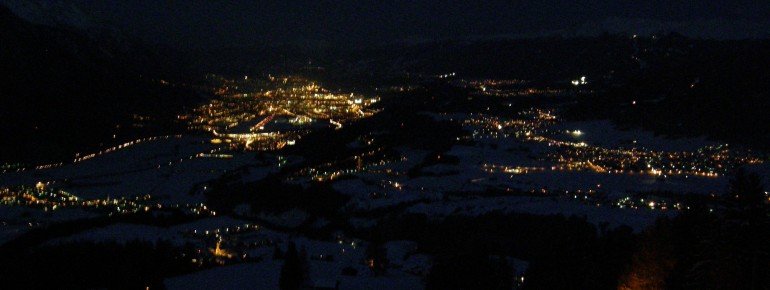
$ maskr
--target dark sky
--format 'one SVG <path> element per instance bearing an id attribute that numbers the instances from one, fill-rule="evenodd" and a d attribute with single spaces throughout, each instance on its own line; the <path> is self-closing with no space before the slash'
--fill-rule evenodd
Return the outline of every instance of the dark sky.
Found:
<path id="1" fill-rule="evenodd" d="M 113 1 L 103 0 L 76 0 L 83 10 L 126 30 L 142 36 L 149 40 L 181 47 L 204 47 L 237 46 L 275 42 L 300 42 L 344 44 L 386 43 L 394 41 L 510 35 L 535 35 L 558 30 L 572 32 L 590 33 L 601 30 L 621 31 L 636 30 L 642 32 L 662 26 L 696 36 L 723 38 L 766 37 L 769 30 L 770 0 L 597 0 L 573 1 L 563 0 L 509 1 L 495 0 L 454 1 L 448 0 L 375 1 L 365 0 L 295 0 L 276 1 L 268 0 L 149 0 Z"/>

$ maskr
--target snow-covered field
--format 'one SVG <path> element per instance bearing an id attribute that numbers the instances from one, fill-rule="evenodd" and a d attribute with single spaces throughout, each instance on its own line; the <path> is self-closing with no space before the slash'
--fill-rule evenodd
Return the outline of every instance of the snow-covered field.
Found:
<path id="1" fill-rule="evenodd" d="M 720 194 L 726 192 L 728 180 L 724 175 L 717 177 L 707 177 L 676 175 L 663 178 L 649 174 L 601 173 L 585 170 L 553 170 L 559 164 L 542 157 L 547 154 L 557 152 L 560 148 L 543 143 L 521 140 L 512 136 L 498 138 L 483 137 L 476 139 L 474 145 L 456 145 L 445 154 L 453 158 L 452 162 L 439 163 L 421 168 L 419 176 L 410 178 L 403 173 L 416 165 L 426 156 L 426 152 L 407 148 L 399 148 L 400 153 L 408 162 L 397 162 L 374 167 L 372 172 L 365 171 L 354 174 L 352 178 L 345 178 L 334 181 L 333 187 L 338 191 L 353 198 L 348 207 L 359 210 L 369 210 L 400 205 L 408 205 L 407 212 L 423 213 L 437 217 L 452 215 L 478 215 L 491 212 L 522 213 L 541 215 L 563 214 L 586 217 L 589 222 L 596 224 L 606 223 L 613 227 L 627 225 L 637 230 L 641 230 L 661 216 L 677 214 L 675 210 L 663 210 L 616 208 L 610 202 L 640 192 L 669 192 L 685 194 Z M 580 134 L 554 134 L 561 140 L 571 142 L 581 142 L 605 148 L 643 148 L 661 151 L 690 151 L 717 144 L 703 138 L 671 139 L 640 130 L 622 131 L 607 121 L 555 123 L 546 129 L 550 132 L 563 132 L 579 130 Z M 590 192 L 602 192 L 611 201 L 600 206 L 563 195 L 568 192 Z M 484 170 L 484 166 L 490 164 L 512 167 L 545 168 L 520 174 Z M 511 196 L 481 198 L 476 194 L 490 189 L 512 192 Z M 462 114 L 443 115 L 431 114 L 437 119 L 458 121 L 468 117 Z M 514 192 L 527 192 L 532 191 L 556 194 L 545 197 L 523 196 L 513 196 Z M 770 176 L 769 165 L 752 166 L 766 176 Z M 445 201 L 449 192 L 453 195 L 453 201 Z M 388 170 L 399 174 L 383 174 Z"/>
<path id="2" fill-rule="evenodd" d="M 581 132 L 580 136 L 564 134 L 564 140 L 571 140 L 584 141 L 593 145 L 605 147 L 643 147 L 651 150 L 666 151 L 693 151 L 706 146 L 718 145 L 719 143 L 711 141 L 704 137 L 694 138 L 669 138 L 665 136 L 655 135 L 653 132 L 640 130 L 619 130 L 610 120 L 602 120 L 600 121 L 570 122 L 559 123 L 552 126 L 551 129 L 559 131 L 573 131 L 577 130 Z"/>
<path id="3" fill-rule="evenodd" d="M 0 184 L 7 186 L 18 185 L 32 186 L 39 181 L 50 182 L 82 198 L 130 197 L 148 194 L 163 204 L 191 204 L 204 202 L 204 198 L 200 191 L 207 181 L 214 179 L 231 170 L 250 165 L 249 174 L 243 177 L 249 181 L 259 180 L 272 170 L 271 166 L 258 167 L 253 153 L 229 153 L 224 157 L 199 154 L 218 153 L 218 146 L 209 143 L 206 137 L 185 136 L 142 143 L 80 162 L 49 169 L 0 174 Z"/>
<path id="4" fill-rule="evenodd" d="M 2 205 L 0 208 L 0 245 L 13 239 L 23 234 L 32 229 L 39 227 L 40 225 L 55 222 L 62 222 L 88 218 L 96 216 L 96 214 L 87 212 L 80 209 L 64 209 L 53 211 L 44 211 L 43 209 Z"/>
<path id="5" fill-rule="evenodd" d="M 708 194 L 720 194 L 727 190 L 727 178 L 676 175 L 662 178 L 648 174 L 604 173 L 581 169 L 558 170 L 559 163 L 543 156 L 562 150 L 546 143 L 528 141 L 510 136 L 497 138 L 487 136 L 462 145 L 456 145 L 429 164 L 423 164 L 434 153 L 405 147 L 395 148 L 400 157 L 392 161 L 377 163 L 330 181 L 334 190 L 351 198 L 342 211 L 361 213 L 385 209 L 391 213 L 418 213 L 436 219 L 452 216 L 478 216 L 490 213 L 576 216 L 598 226 L 607 224 L 610 228 L 626 225 L 639 232 L 661 217 L 676 215 L 675 209 L 617 207 L 614 201 L 641 192 L 662 192 Z M 193 245 L 205 254 L 213 250 L 212 241 L 243 258 L 240 262 L 167 279 L 164 284 L 170 289 L 239 289 L 246 285 L 255 289 L 277 289 L 282 260 L 273 260 L 274 245 L 285 250 L 290 241 L 308 254 L 311 285 L 345 289 L 423 289 L 424 277 L 431 264 L 431 257 L 416 252 L 416 245 L 409 241 L 393 241 L 386 243 L 389 263 L 386 275 L 375 277 L 364 263 L 365 242 L 353 239 L 314 240 L 299 234 L 266 229 L 244 219 L 254 219 L 283 228 L 296 229 L 305 224 L 329 225 L 329 221 L 297 208 L 281 213 L 254 213 L 246 203 L 234 210 L 242 219 L 225 216 L 204 218 L 193 222 L 167 227 L 122 223 L 87 230 L 46 242 L 52 244 L 88 241 L 125 243 L 138 240 L 147 242 L 166 241 L 178 246 Z M 0 186 L 32 185 L 42 180 L 84 199 L 128 197 L 149 195 L 162 206 L 204 203 L 206 183 L 236 169 L 242 182 L 255 182 L 278 170 L 278 164 L 289 162 L 272 156 L 260 160 L 253 153 L 226 152 L 205 137 L 181 136 L 137 144 L 83 161 L 52 168 L 0 174 Z M 618 130 L 607 121 L 559 123 L 548 129 L 551 133 L 580 130 L 580 134 L 556 134 L 559 140 L 613 148 L 632 146 L 664 151 L 693 150 L 714 144 L 704 139 L 667 139 L 647 132 Z M 2 206 L 0 210 L 0 244 L 20 235 L 39 224 L 92 217 L 96 214 L 79 209 L 61 209 L 49 212 L 33 208 Z M 349 225 L 358 229 L 374 227 L 378 221 L 377 216 L 349 218 Z M 535 169 L 515 173 L 490 169 L 489 165 Z M 763 164 L 751 167 L 765 176 L 770 176 L 770 166 Z M 343 269 L 355 269 L 358 275 L 342 276 Z M 601 193 L 602 199 L 591 200 L 586 192 Z M 461 119 L 460 114 L 442 118 Z"/>
<path id="6" fill-rule="evenodd" d="M 310 258 L 308 262 L 309 268 L 309 285 L 334 288 L 339 284 L 339 289 L 424 289 L 422 276 L 411 271 L 422 271 L 430 265 L 430 260 L 424 255 L 411 255 L 409 249 L 413 246 L 408 242 L 394 242 L 387 245 L 391 266 L 383 276 L 373 276 L 369 270 L 363 264 L 363 248 L 359 247 L 355 248 L 339 243 L 324 242 L 309 240 L 303 238 L 294 240 L 298 248 L 305 250 Z M 244 285 L 249 289 L 278 289 L 280 271 L 283 260 L 274 260 L 269 257 L 260 262 L 240 264 L 215 268 L 181 276 L 166 279 L 165 286 L 169 289 L 244 289 Z M 355 276 L 342 275 L 342 270 L 347 267 L 351 267 L 358 272 Z M 317 259 L 321 255 L 331 256 L 334 258 L 325 260 Z"/>
<path id="7" fill-rule="evenodd" d="M 518 213 L 538 215 L 558 215 L 584 217 L 590 223 L 597 225 L 606 224 L 611 228 L 625 225 L 639 231 L 652 224 L 658 217 L 674 215 L 674 211 L 653 211 L 646 209 L 635 210 L 615 208 L 607 206 L 594 206 L 581 203 L 566 197 L 555 198 L 520 196 L 475 198 L 417 204 L 408 208 L 406 212 L 415 213 L 423 213 L 431 217 L 443 217 L 455 215 L 466 216 L 477 216 L 489 213 L 497 213 L 501 214 L 512 213 Z"/>
<path id="8" fill-rule="evenodd" d="M 282 263 L 278 261 L 264 261 L 264 262 L 235 265 L 216 268 L 178 277 L 167 279 L 164 284 L 169 290 L 180 289 L 220 289 L 224 290 L 235 289 L 278 289 L 278 282 Z M 339 280 L 339 289 L 348 289 L 352 290 L 365 289 L 382 290 L 413 289 L 423 289 L 424 286 L 420 277 L 410 275 L 393 271 L 384 276 L 375 277 L 371 276 L 360 277 L 346 276 L 328 276 L 327 272 L 334 263 L 315 261 L 310 261 L 310 277 L 314 285 L 334 288 Z"/>

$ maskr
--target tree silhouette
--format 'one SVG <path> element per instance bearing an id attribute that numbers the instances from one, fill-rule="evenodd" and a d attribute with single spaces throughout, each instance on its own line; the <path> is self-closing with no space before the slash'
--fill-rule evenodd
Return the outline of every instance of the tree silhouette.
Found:
<path id="1" fill-rule="evenodd" d="M 620 278 L 620 284 L 618 288 L 622 290 L 645 289 L 666 289 L 666 281 L 676 264 L 677 260 L 674 254 L 676 246 L 671 244 L 672 232 L 671 225 L 667 221 L 659 222 L 655 228 L 644 233 L 641 238 L 641 247 L 633 257 L 632 263 L 628 272 Z"/>
<path id="2" fill-rule="evenodd" d="M 739 168 L 735 173 L 733 177 L 730 181 L 730 196 L 744 205 L 750 205 L 762 203 L 764 194 L 761 177 L 755 173 L 748 173 L 744 168 Z"/>
<path id="3" fill-rule="evenodd" d="M 301 271 L 302 277 L 301 275 L 302 282 L 305 282 L 310 280 L 309 274 L 310 272 L 310 267 L 308 259 L 308 254 L 305 246 L 303 245 L 300 250 L 298 254 Z"/>
<path id="4" fill-rule="evenodd" d="M 467 252 L 445 257 L 439 257 L 431 269 L 426 279 L 426 289 L 430 290 L 475 289 L 512 289 L 513 285 L 513 268 L 505 259 L 496 257 L 487 256 L 480 252 Z"/>
<path id="5" fill-rule="evenodd" d="M 282 290 L 294 290 L 299 289 L 302 285 L 304 276 L 302 263 L 294 243 L 290 242 L 288 245 L 285 255 L 285 260 L 280 272 L 279 287 Z"/>
<path id="6" fill-rule="evenodd" d="M 751 222 L 761 220 L 765 215 L 764 209 L 765 205 L 765 194 L 762 179 L 757 173 L 748 173 L 744 168 L 738 168 L 730 181 L 729 188 L 729 196 L 731 201 L 742 216 Z"/>
<path id="7" fill-rule="evenodd" d="M 375 234 L 365 252 L 367 266 L 372 270 L 375 276 L 379 276 L 385 273 L 387 264 L 388 263 L 387 256 L 387 250 L 384 246 L 379 234 L 375 233 Z"/>
<path id="8" fill-rule="evenodd" d="M 284 258 L 284 254 L 283 252 L 277 244 L 275 246 L 274 244 L 273 259 L 274 260 L 279 260 Z"/>

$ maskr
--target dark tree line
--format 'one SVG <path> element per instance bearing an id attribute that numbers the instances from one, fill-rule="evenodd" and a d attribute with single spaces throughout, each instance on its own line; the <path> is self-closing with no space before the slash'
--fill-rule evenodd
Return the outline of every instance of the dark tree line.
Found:
<path id="1" fill-rule="evenodd" d="M 640 236 L 640 246 L 635 253 L 630 270 L 621 277 L 621 289 L 770 289 L 770 219 L 762 182 L 758 175 L 740 170 L 735 173 L 731 181 L 729 194 L 725 195 L 724 209 L 716 213 L 702 207 L 671 219 L 664 219 Z"/>
<path id="2" fill-rule="evenodd" d="M 286 253 L 281 255 L 284 261 L 284 262 L 281 268 L 279 280 L 279 288 L 282 290 L 295 290 L 299 289 L 309 281 L 309 266 L 306 253 L 303 248 L 299 253 L 294 242 L 289 242 Z M 277 251 L 281 251 L 278 248 Z"/>
<path id="3" fill-rule="evenodd" d="M 513 269 L 504 261 L 506 256 L 529 261 L 530 265 L 524 286 L 531 289 L 617 289 L 618 278 L 630 261 L 635 243 L 635 238 L 630 228 L 620 227 L 615 229 L 599 228 L 587 222 L 583 218 L 558 216 L 539 216 L 523 214 L 501 214 L 491 213 L 476 217 L 451 216 L 440 220 L 431 220 L 421 214 L 401 215 L 385 219 L 376 230 L 381 232 L 384 238 L 390 240 L 404 239 L 418 241 L 419 250 L 434 257 L 434 266 L 428 275 L 426 284 L 429 289 L 509 289 L 513 281 Z"/>
<path id="4" fill-rule="evenodd" d="M 191 247 L 180 248 L 167 242 L 160 241 L 155 243 L 135 241 L 124 244 L 84 242 L 38 247 L 22 251 L 6 253 L 0 257 L 0 280 L 4 289 L 127 289 L 164 288 L 162 279 L 191 272 L 198 268 L 190 259 L 195 251 Z"/>

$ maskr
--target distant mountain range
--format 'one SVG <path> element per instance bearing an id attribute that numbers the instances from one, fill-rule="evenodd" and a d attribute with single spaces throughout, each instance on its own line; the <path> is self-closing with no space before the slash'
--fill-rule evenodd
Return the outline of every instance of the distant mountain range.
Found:
<path id="1" fill-rule="evenodd" d="M 70 1 L 49 0 L 45 1 L 35 0 L 0 0 L 0 5 L 4 5 L 16 15 L 21 18 L 32 23 L 54 27 L 69 27 L 81 30 L 100 29 L 105 28 L 94 22 L 94 20 Z"/>
<path id="2" fill-rule="evenodd" d="M 707 20 L 675 22 L 641 18 L 625 18 L 613 17 L 600 21 L 587 23 L 572 29 L 567 29 L 550 32 L 552 34 L 567 37 L 584 36 L 596 36 L 603 33 L 648 36 L 656 34 L 678 33 L 691 38 L 718 39 L 747 39 L 770 38 L 770 20 L 758 22 L 723 19 L 713 19 Z"/>

